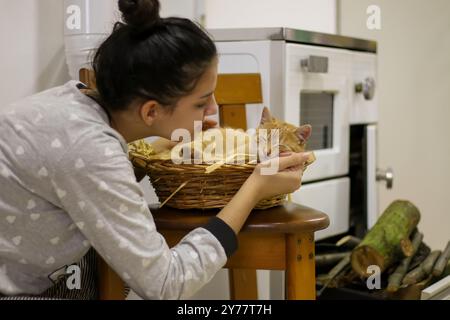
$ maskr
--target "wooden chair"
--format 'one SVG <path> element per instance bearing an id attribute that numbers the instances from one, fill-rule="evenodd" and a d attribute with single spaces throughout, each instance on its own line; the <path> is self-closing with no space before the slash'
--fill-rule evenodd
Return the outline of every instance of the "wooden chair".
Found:
<path id="1" fill-rule="evenodd" d="M 329 224 L 328 216 L 320 211 L 293 203 L 287 203 L 284 205 L 264 210 L 253 210 L 246 222 L 238 237 L 239 247 L 237 251 L 228 261 L 224 268 L 229 268 L 230 294 L 230 299 L 257 299 L 257 288 L 256 269 L 286 270 L 286 299 L 315 299 L 316 290 L 315 283 L 314 232 L 326 228 Z M 215 95 L 219 105 L 221 124 L 231 127 L 246 129 L 246 103 L 262 103 L 261 82 L 259 74 L 230 74 L 219 75 Z M 183 236 L 192 230 L 205 224 L 209 218 L 217 214 L 220 210 L 180 210 L 164 207 L 152 212 L 157 228 L 171 247 L 177 244 Z M 100 299 L 124 299 L 124 284 L 117 274 L 100 258 Z M 80 71 L 80 80 L 92 88 L 95 87 L 95 80 L 91 72 L 85 69 Z"/>

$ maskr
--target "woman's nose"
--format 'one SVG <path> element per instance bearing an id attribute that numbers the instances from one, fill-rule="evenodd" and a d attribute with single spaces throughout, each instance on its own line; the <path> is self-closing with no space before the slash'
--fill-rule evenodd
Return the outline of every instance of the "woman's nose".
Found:
<path id="1" fill-rule="evenodd" d="M 213 115 L 217 114 L 218 110 L 218 106 L 215 99 L 214 95 L 213 94 L 211 101 L 208 105 L 205 110 L 205 116 Z"/>

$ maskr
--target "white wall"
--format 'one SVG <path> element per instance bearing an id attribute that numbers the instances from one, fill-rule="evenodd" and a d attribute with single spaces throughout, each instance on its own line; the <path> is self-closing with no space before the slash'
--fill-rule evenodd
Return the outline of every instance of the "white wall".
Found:
<path id="1" fill-rule="evenodd" d="M 203 9 L 203 1 L 195 0 L 160 0 L 161 8 L 160 15 L 163 17 L 172 16 L 176 16 L 183 17 L 196 20 L 198 14 L 198 10 Z"/>
<path id="2" fill-rule="evenodd" d="M 37 1 L 29 0 L 0 0 L 0 74 L 2 78 L 0 89 L 0 108 L 11 102 L 23 97 L 54 86 L 62 84 L 69 79 L 65 61 L 63 39 L 63 0 L 41 0 Z"/>
<path id="3" fill-rule="evenodd" d="M 448 205 L 450 196 L 450 68 L 450 1 L 446 0 L 340 0 L 340 26 L 342 34 L 378 40 L 379 49 L 379 72 L 378 87 L 380 108 L 379 131 L 379 165 L 383 168 L 391 165 L 395 172 L 394 189 L 388 192 L 384 187 L 380 187 L 380 196 L 379 207 L 382 211 L 392 200 L 400 198 L 411 200 L 420 210 L 423 217 L 418 227 L 425 233 L 424 241 L 433 248 L 441 250 L 450 238 L 450 210 Z M 381 8 L 381 31 L 371 31 L 366 28 L 366 8 L 373 3 Z"/>
<path id="4" fill-rule="evenodd" d="M 205 0 L 206 28 L 222 28 L 264 27 L 287 27 L 331 33 L 336 33 L 336 0 L 232 0 Z"/>

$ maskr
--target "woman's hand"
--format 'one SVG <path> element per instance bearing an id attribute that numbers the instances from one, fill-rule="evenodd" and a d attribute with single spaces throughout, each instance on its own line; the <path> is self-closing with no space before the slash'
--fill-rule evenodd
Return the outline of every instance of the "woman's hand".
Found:
<path id="1" fill-rule="evenodd" d="M 249 188 L 253 189 L 257 201 L 281 194 L 286 194 L 291 193 L 300 188 L 303 172 L 306 162 L 310 156 L 310 152 L 304 152 L 302 153 L 288 153 L 280 154 L 280 158 L 275 158 L 264 162 L 257 165 L 251 176 L 247 179 L 246 183 Z M 269 167 L 273 169 L 268 172 Z"/>

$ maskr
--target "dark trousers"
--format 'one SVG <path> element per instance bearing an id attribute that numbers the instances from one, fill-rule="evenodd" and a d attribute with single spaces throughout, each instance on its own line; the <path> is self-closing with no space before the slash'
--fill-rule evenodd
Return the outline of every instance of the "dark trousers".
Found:
<path id="1" fill-rule="evenodd" d="M 0 300 L 36 300 L 59 299 L 82 300 L 93 300 L 98 299 L 99 294 L 98 289 L 98 282 L 97 255 L 94 249 L 92 247 L 87 253 L 76 265 L 78 265 L 80 269 L 80 289 L 69 289 L 67 285 L 67 280 L 70 274 L 64 276 L 58 279 L 58 281 L 51 287 L 42 293 L 38 295 L 3 296 L 0 292 Z"/>

